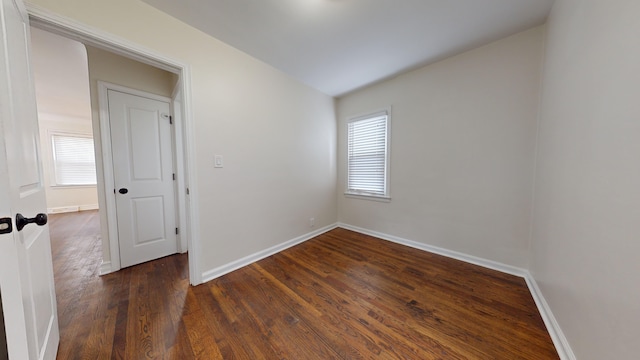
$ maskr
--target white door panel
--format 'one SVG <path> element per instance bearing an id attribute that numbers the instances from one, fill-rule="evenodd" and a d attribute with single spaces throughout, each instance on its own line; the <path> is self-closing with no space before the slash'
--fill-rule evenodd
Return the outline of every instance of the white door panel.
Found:
<path id="1" fill-rule="evenodd" d="M 135 198 L 131 200 L 133 208 L 133 220 L 135 224 L 151 224 L 156 223 L 156 226 L 134 226 L 137 230 L 135 245 L 141 245 L 157 241 L 161 241 L 166 238 L 164 219 L 164 211 L 163 197 L 159 196 L 155 197 Z"/>
<path id="2" fill-rule="evenodd" d="M 147 109 L 141 109 L 131 108 L 129 111 L 129 126 L 131 149 L 130 157 L 131 161 L 131 180 L 136 181 L 162 181 L 162 153 L 161 149 L 162 133 L 160 130 L 158 112 Z"/>
<path id="3" fill-rule="evenodd" d="M 2 0 L 1 16 L 2 44 L 0 48 L 0 131 L 0 217 L 16 218 L 18 212 L 30 219 L 39 213 L 46 213 L 46 204 L 41 172 L 38 128 L 34 89 L 29 60 L 29 49 L 28 17 L 20 0 Z M 59 337 L 50 243 L 48 226 L 27 225 L 19 232 L 14 220 L 12 233 L 0 235 L 0 286 L 10 359 L 55 359 Z"/>
<path id="4" fill-rule="evenodd" d="M 111 89 L 107 91 L 108 100 L 114 170 L 114 182 L 117 190 L 115 194 L 121 267 L 126 267 L 172 254 L 177 253 L 173 165 L 171 126 L 168 116 L 170 111 L 169 103 L 116 91 Z M 126 189 L 126 193 L 121 193 L 120 189 Z"/>

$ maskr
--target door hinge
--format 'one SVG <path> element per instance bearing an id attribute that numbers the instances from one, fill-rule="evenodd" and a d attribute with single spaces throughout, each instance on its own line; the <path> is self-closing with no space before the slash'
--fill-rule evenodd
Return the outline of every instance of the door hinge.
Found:
<path id="1" fill-rule="evenodd" d="M 189 195 L 190 193 L 190 192 L 189 188 L 186 188 L 186 194 Z"/>
<path id="2" fill-rule="evenodd" d="M 174 182 L 176 180 L 176 176 L 174 172 L 173 174 L 173 178 Z"/>
<path id="3" fill-rule="evenodd" d="M 178 235 L 179 233 L 179 229 L 177 226 L 175 229 L 175 234 Z"/>

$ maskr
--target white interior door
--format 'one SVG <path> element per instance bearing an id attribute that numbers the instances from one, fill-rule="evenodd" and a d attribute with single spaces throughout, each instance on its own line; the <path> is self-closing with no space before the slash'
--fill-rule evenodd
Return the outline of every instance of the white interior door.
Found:
<path id="1" fill-rule="evenodd" d="M 169 102 L 162 101 L 109 89 L 107 93 L 113 157 L 117 221 L 121 267 L 129 266 L 177 253 L 173 160 Z"/>
<path id="2" fill-rule="evenodd" d="M 2 0 L 0 19 L 1 30 L 0 63 L 0 162 L 0 217 L 6 220 L 0 227 L 0 251 L 0 289 L 5 323 L 9 358 L 13 360 L 32 359 L 55 359 L 59 340 L 59 335 L 49 232 L 48 226 L 44 224 L 46 217 L 46 203 L 42 178 L 36 105 L 33 80 L 31 75 L 29 55 L 29 35 L 28 16 L 21 0 Z M 41 226 L 32 223 L 19 230 L 16 219 L 18 213 L 35 220 L 37 213 Z M 8 232 L 10 219 L 12 228 L 13 232 Z"/>

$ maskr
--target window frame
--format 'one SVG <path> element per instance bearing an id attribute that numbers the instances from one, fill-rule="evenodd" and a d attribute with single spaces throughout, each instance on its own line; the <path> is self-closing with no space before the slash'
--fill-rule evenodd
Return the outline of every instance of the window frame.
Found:
<path id="1" fill-rule="evenodd" d="M 53 130 L 49 130 L 48 133 L 49 146 L 51 153 L 51 160 L 50 187 L 63 188 L 97 187 L 98 178 L 97 173 L 97 167 L 95 155 L 95 140 L 92 134 L 84 132 L 74 132 Z M 93 162 L 96 173 L 96 182 L 92 184 L 62 184 L 58 183 L 58 169 L 56 157 L 55 141 L 53 137 L 64 137 L 89 139 L 93 142 Z"/>
<path id="2" fill-rule="evenodd" d="M 348 117 L 345 125 L 346 143 L 346 163 L 345 186 L 345 190 L 344 194 L 346 197 L 386 202 L 391 201 L 390 182 L 390 164 L 391 142 L 391 106 L 389 106 L 384 108 L 353 116 Z M 349 124 L 355 122 L 375 118 L 386 114 L 386 138 L 384 164 L 384 194 L 379 194 L 370 192 L 354 190 L 349 189 L 350 168 L 349 147 L 350 140 L 349 135 Z"/>

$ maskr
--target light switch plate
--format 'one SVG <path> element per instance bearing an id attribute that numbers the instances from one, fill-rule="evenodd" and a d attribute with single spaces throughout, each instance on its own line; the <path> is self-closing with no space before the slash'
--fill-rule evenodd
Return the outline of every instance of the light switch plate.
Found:
<path id="1" fill-rule="evenodd" d="M 214 167 L 217 168 L 223 168 L 223 156 L 221 155 L 215 155 L 214 160 Z"/>

